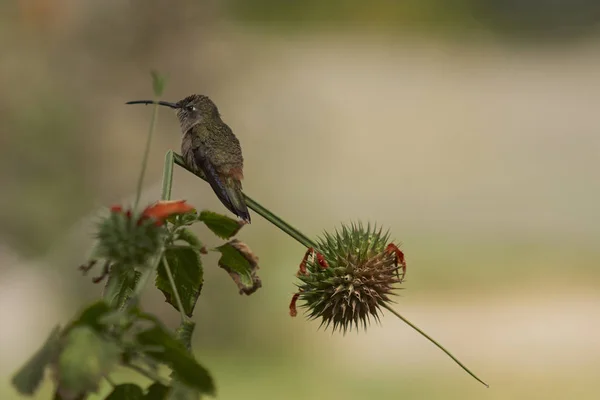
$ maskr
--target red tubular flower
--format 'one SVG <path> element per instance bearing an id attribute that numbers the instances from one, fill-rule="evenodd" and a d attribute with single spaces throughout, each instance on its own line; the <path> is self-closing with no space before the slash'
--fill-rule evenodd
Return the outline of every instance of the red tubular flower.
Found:
<path id="1" fill-rule="evenodd" d="M 185 200 L 174 200 L 172 201 L 159 201 L 156 203 L 145 208 L 142 214 L 142 218 L 152 218 L 156 220 L 158 225 L 162 225 L 166 219 L 172 215 L 185 213 L 195 210 L 191 205 L 187 204 Z"/>

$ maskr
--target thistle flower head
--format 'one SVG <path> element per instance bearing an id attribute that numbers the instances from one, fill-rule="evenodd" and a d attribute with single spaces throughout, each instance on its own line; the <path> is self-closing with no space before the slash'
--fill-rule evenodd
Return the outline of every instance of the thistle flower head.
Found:
<path id="1" fill-rule="evenodd" d="M 318 249 L 310 249 L 301 264 L 298 276 L 300 280 L 299 289 L 290 306 L 290 312 L 293 317 L 296 313 L 295 304 L 296 300 L 303 300 L 309 319 L 322 319 L 321 325 L 328 326 L 333 323 L 333 330 L 339 329 L 344 331 L 361 326 L 366 330 L 370 317 L 379 320 L 380 307 L 386 303 L 391 302 L 390 296 L 397 285 L 403 281 L 406 269 L 403 255 L 396 245 L 388 242 L 389 234 L 370 226 L 364 227 L 361 223 L 343 226 L 332 235 L 325 233 L 317 242 Z"/>
<path id="2" fill-rule="evenodd" d="M 162 241 L 165 230 L 162 225 L 169 216 L 190 211 L 194 209 L 182 200 L 176 201 L 160 201 L 145 208 L 140 214 L 136 215 L 130 210 L 125 210 L 120 206 L 113 206 L 110 210 L 110 215 L 102 220 L 99 225 L 97 231 L 98 245 L 95 256 L 117 263 L 127 265 L 142 265 L 152 256 L 156 253 Z"/>

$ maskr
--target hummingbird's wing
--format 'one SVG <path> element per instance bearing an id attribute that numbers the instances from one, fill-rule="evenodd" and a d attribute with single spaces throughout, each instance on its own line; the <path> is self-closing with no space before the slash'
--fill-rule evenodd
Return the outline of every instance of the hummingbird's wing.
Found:
<path id="1" fill-rule="evenodd" d="M 250 216 L 241 191 L 241 183 L 230 178 L 225 178 L 226 182 L 215 169 L 213 165 L 208 160 L 201 146 L 194 149 L 194 158 L 198 167 L 201 169 L 216 195 L 226 208 L 239 217 L 250 223 Z"/>

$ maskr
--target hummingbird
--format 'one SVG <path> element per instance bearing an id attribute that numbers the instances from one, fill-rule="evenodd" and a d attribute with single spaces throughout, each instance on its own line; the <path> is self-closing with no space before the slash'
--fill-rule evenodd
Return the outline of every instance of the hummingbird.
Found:
<path id="1" fill-rule="evenodd" d="M 207 95 L 193 94 L 175 103 L 164 101 L 141 100 L 128 102 L 125 104 L 157 104 L 177 110 L 177 115 L 183 136 L 181 147 L 182 154 L 185 164 L 194 172 L 203 174 L 217 196 L 226 208 L 247 223 L 251 220 L 247 206 L 242 192 L 243 168 L 243 157 L 240 143 L 229 126 L 222 120 L 216 104 Z"/>

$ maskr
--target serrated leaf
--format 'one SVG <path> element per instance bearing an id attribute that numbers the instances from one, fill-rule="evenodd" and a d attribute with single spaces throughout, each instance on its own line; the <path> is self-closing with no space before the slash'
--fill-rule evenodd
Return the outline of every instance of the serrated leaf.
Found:
<path id="1" fill-rule="evenodd" d="M 167 249 L 164 254 L 164 258 L 160 261 L 155 282 L 156 287 L 163 292 L 168 303 L 172 305 L 175 309 L 179 310 L 174 292 L 167 274 L 164 263 L 165 257 L 172 273 L 174 282 L 182 302 L 185 314 L 191 316 L 203 285 L 203 270 L 199 251 L 191 247 L 178 247 Z"/>
<path id="2" fill-rule="evenodd" d="M 166 400 L 196 400 L 200 398 L 200 393 L 195 389 L 187 385 L 178 378 L 176 373 L 171 374 L 172 380 L 172 388 Z M 175 332 L 175 336 L 184 346 L 189 353 L 191 353 L 192 339 L 193 332 L 196 324 L 192 321 L 188 320 L 182 322 Z"/>
<path id="3" fill-rule="evenodd" d="M 161 96 L 164 91 L 164 88 L 166 84 L 166 77 L 158 72 L 153 70 L 151 72 L 153 88 L 153 91 L 156 96 Z"/>
<path id="4" fill-rule="evenodd" d="M 171 388 L 167 386 L 163 385 L 159 383 L 154 383 L 148 388 L 147 392 L 143 398 L 145 400 L 166 400 Z"/>
<path id="5" fill-rule="evenodd" d="M 223 239 L 228 239 L 236 235 L 245 224 L 245 223 L 214 212 L 205 210 L 200 213 L 198 220 L 202 221 L 215 235 Z"/>
<path id="6" fill-rule="evenodd" d="M 138 343 L 149 348 L 162 347 L 163 351 L 153 350 L 147 350 L 146 354 L 158 361 L 169 365 L 178 379 L 185 384 L 205 394 L 214 395 L 215 391 L 214 383 L 208 371 L 197 362 L 191 354 L 187 352 L 186 347 L 161 325 L 158 324 L 147 330 L 141 332 L 136 335 Z"/>
<path id="7" fill-rule="evenodd" d="M 246 244 L 236 239 L 233 240 L 217 248 L 214 250 L 221 252 L 222 255 L 219 261 L 219 266 L 228 272 L 240 290 L 240 294 L 244 294 L 249 295 L 253 293 L 262 286 L 260 278 L 255 274 L 258 269 L 258 259 Z"/>
<path id="8" fill-rule="evenodd" d="M 105 339 L 88 326 L 77 326 L 70 330 L 64 339 L 63 347 L 55 366 L 55 376 L 57 380 L 57 391 L 63 399 L 68 400 L 75 399 L 83 394 L 95 392 L 101 379 L 119 364 L 121 351 L 116 344 Z"/>
<path id="9" fill-rule="evenodd" d="M 60 339 L 60 327 L 58 326 L 53 329 L 43 345 L 29 360 L 14 376 L 11 382 L 20 394 L 32 395 L 36 391 L 44 377 L 44 373 L 46 368 L 55 358 L 59 351 Z"/>
<path id="10" fill-rule="evenodd" d="M 110 307 L 117 309 L 123 309 L 133 294 L 137 282 L 141 274 L 140 272 L 129 266 L 114 264 L 110 269 L 109 276 L 103 292 L 103 299 L 107 302 Z"/>
<path id="11" fill-rule="evenodd" d="M 128 383 L 126 384 L 117 385 L 114 389 L 104 400 L 143 400 L 145 397 L 142 388 L 137 385 Z"/>

